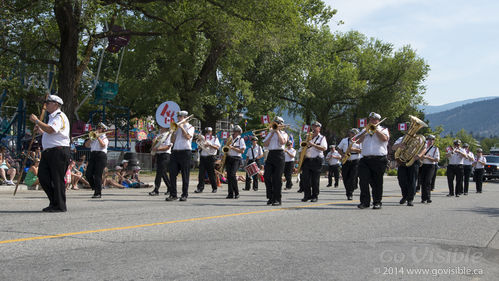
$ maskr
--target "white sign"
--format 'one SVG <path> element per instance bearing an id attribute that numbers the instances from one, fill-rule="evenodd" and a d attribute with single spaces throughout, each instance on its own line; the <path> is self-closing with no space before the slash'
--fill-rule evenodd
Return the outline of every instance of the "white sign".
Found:
<path id="1" fill-rule="evenodd" d="M 178 104 L 172 101 L 169 101 L 162 103 L 158 108 L 156 112 L 156 121 L 158 125 L 164 128 L 169 128 L 171 120 L 173 120 L 177 123 L 177 114 L 180 110 L 180 108 Z"/>

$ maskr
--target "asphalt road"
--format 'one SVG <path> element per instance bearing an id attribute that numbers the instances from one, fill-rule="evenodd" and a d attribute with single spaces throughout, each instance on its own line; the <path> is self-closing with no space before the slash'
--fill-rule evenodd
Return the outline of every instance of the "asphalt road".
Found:
<path id="1" fill-rule="evenodd" d="M 419 193 L 414 207 L 399 205 L 400 193 L 395 177 L 385 177 L 385 196 L 382 210 L 358 209 L 358 189 L 353 201 L 346 201 L 343 188 L 326 188 L 325 178 L 321 179 L 321 194 L 317 203 L 301 203 L 296 183 L 292 190 L 283 192 L 283 205 L 279 207 L 267 206 L 263 183 L 258 192 L 242 190 L 240 199 L 226 199 L 226 185 L 217 193 L 190 194 L 187 202 L 165 202 L 165 196 L 153 197 L 148 196 L 149 189 L 104 189 L 102 199 L 90 199 L 91 190 L 68 191 L 68 213 L 44 213 L 40 210 L 49 204 L 42 191 L 20 190 L 14 198 L 11 188 L 0 188 L 0 280 L 499 280 L 499 183 L 486 183 L 482 194 L 471 193 L 467 196 L 448 198 L 445 177 L 438 177 L 432 204 L 420 204 Z M 195 188 L 191 178 L 191 192 Z"/>

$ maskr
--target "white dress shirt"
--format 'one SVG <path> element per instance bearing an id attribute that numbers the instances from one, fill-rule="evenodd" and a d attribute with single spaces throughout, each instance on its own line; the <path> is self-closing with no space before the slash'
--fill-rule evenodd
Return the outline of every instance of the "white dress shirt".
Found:
<path id="1" fill-rule="evenodd" d="M 473 160 L 469 160 L 475 158 L 473 153 L 470 151 L 468 151 L 467 154 L 469 158 L 464 158 L 463 161 L 463 165 L 471 165 L 473 164 Z"/>
<path id="2" fill-rule="evenodd" d="M 338 149 L 342 149 L 340 150 L 344 153 L 346 153 L 347 150 L 352 141 L 350 138 L 343 138 L 340 142 L 337 148 Z M 351 156 L 346 160 L 356 160 L 361 158 L 361 154 L 359 153 L 357 153 L 351 152 Z M 360 149 L 362 148 L 362 144 L 356 143 L 352 145 L 352 148 Z"/>
<path id="3" fill-rule="evenodd" d="M 326 161 L 328 161 L 328 165 L 332 166 L 334 165 L 338 165 L 340 163 L 341 157 L 341 156 L 338 151 L 335 150 L 334 152 L 330 151 L 328 153 L 326 156 Z M 332 157 L 335 156 L 339 157 L 339 159 L 337 158 Z"/>
<path id="4" fill-rule="evenodd" d="M 376 134 L 370 135 L 371 134 L 366 134 L 362 143 L 362 156 L 386 156 L 388 151 L 387 149 L 388 141 L 382 141 Z M 389 138 L 389 132 L 387 128 L 380 127 L 379 130 Z M 363 132 L 367 129 L 363 129 L 362 132 Z"/>
<path id="5" fill-rule="evenodd" d="M 462 151 L 460 152 L 466 153 L 464 149 L 460 148 L 455 148 L 456 152 L 453 152 L 447 154 L 447 155 L 449 159 L 449 165 L 462 165 L 464 161 L 464 157 L 461 154 L 457 153 L 457 151 Z"/>
<path id="6" fill-rule="evenodd" d="M 183 134 L 181 129 L 179 128 L 175 131 L 176 135 L 175 142 L 173 148 L 174 152 L 176 150 L 192 150 L 192 137 L 194 136 L 195 128 L 190 124 L 184 124 L 182 125 L 186 130 L 187 134 L 191 136 L 191 138 L 190 139 L 186 139 Z"/>
<path id="7" fill-rule="evenodd" d="M 315 158 L 317 157 L 324 158 L 324 156 L 323 151 L 311 146 L 312 147 L 307 148 L 306 154 L 306 158 Z M 318 145 L 326 150 L 327 148 L 327 141 L 325 137 L 319 133 L 317 136 L 312 138 L 311 141 L 313 143 Z"/>
<path id="8" fill-rule="evenodd" d="M 66 115 L 59 109 L 56 109 L 53 113 L 49 114 L 49 120 L 47 124 L 54 130 L 54 133 L 50 134 L 46 132 L 43 133 L 42 140 L 42 145 L 44 150 L 59 146 L 70 147 L 70 140 L 69 136 L 70 128 L 69 121 Z"/>
<path id="9" fill-rule="evenodd" d="M 486 159 L 483 155 L 479 157 L 477 157 L 476 161 L 475 159 L 476 166 L 475 164 L 475 169 L 483 169 L 484 167 L 484 165 L 477 161 L 481 161 L 486 163 Z"/>
<path id="10" fill-rule="evenodd" d="M 244 151 L 246 148 L 246 146 L 243 138 L 239 135 L 233 140 L 231 146 L 233 146 L 235 148 L 241 149 Z M 228 153 L 228 156 L 237 157 L 241 157 L 242 155 L 243 154 L 235 151 L 236 150 L 230 149 Z"/>
<path id="11" fill-rule="evenodd" d="M 200 155 L 203 156 L 213 156 L 217 154 L 218 150 L 210 146 L 208 148 L 202 149 Z M 220 147 L 220 143 L 217 137 L 213 135 L 209 135 L 211 136 L 205 136 L 205 141 L 209 144 Z"/>
<path id="12" fill-rule="evenodd" d="M 285 162 L 293 162 L 295 161 L 296 151 L 295 149 L 291 147 L 292 148 L 288 148 L 286 147 L 284 151 L 285 151 Z M 288 152 L 293 156 L 291 156 L 286 152 Z"/>
<path id="13" fill-rule="evenodd" d="M 167 138 L 161 143 L 159 147 L 161 147 L 171 145 L 171 134 L 169 134 Z M 172 147 L 170 146 L 167 150 L 157 151 L 156 150 L 156 154 L 160 154 L 164 153 L 171 154 Z"/>
<path id="14" fill-rule="evenodd" d="M 249 160 L 256 159 L 261 155 L 263 155 L 263 150 L 260 145 L 256 144 L 255 146 L 252 146 L 247 149 L 246 154 L 246 158 Z"/>
<path id="15" fill-rule="evenodd" d="M 107 149 L 108 147 L 109 141 L 106 135 L 104 134 L 98 137 L 104 142 L 105 146 L 103 148 L 98 140 L 99 139 L 92 140 L 90 146 L 90 150 L 93 151 L 101 151 L 105 153 L 107 153 Z"/>
<path id="16" fill-rule="evenodd" d="M 425 155 L 426 155 L 433 158 L 435 158 L 438 160 L 435 162 L 434 162 L 428 159 L 423 159 L 422 163 L 425 164 L 434 164 L 434 165 L 438 164 L 438 161 L 440 158 L 440 153 L 438 147 L 437 147 L 433 145 L 426 149 L 424 156 Z"/>
<path id="17" fill-rule="evenodd" d="M 268 150 L 284 150 L 286 144 L 289 138 L 287 133 L 284 131 L 280 131 L 281 134 L 284 139 L 284 143 L 283 144 L 279 144 L 279 141 L 277 133 L 271 134 L 272 133 L 268 133 L 264 140 L 264 143 L 269 139 L 272 134 L 272 137 L 269 144 L 266 148 Z"/>

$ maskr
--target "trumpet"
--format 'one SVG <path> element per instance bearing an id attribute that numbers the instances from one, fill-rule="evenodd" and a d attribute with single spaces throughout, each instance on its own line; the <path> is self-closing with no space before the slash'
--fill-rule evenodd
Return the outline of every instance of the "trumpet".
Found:
<path id="1" fill-rule="evenodd" d="M 366 127 L 366 132 L 370 134 L 371 135 L 372 135 L 376 132 L 378 125 L 382 123 L 386 118 L 383 119 L 379 122 L 377 124 L 373 124 L 369 123 Z"/>
<path id="2" fill-rule="evenodd" d="M 278 124 L 278 123 L 274 121 L 275 122 L 272 122 L 269 126 L 270 129 L 275 130 L 279 130 L 277 129 L 281 130 L 285 128 L 290 127 L 290 125 L 288 124 Z"/>

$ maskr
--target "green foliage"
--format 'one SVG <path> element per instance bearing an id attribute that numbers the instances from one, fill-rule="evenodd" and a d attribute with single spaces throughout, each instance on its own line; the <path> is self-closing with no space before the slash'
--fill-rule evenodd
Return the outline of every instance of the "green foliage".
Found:
<path id="1" fill-rule="evenodd" d="M 445 168 L 439 168 L 437 171 L 437 176 L 446 176 L 446 173 L 447 169 Z"/>
<path id="2" fill-rule="evenodd" d="M 391 169 L 387 170 L 387 175 L 390 176 L 397 176 L 398 171 L 396 170 L 398 169 Z"/>

